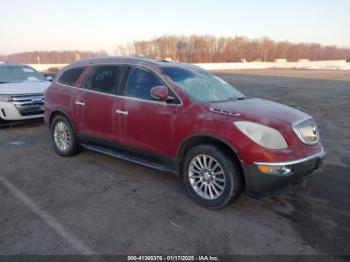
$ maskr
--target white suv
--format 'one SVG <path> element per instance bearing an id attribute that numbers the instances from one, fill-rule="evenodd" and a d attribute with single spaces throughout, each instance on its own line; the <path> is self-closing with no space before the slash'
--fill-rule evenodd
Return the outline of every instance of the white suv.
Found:
<path id="1" fill-rule="evenodd" d="M 50 84 L 50 79 L 45 77 L 34 69 L 26 65 L 1 63 L 0 66 L 0 123 L 12 120 L 22 120 L 43 117 L 44 109 L 44 100 L 43 93 Z"/>

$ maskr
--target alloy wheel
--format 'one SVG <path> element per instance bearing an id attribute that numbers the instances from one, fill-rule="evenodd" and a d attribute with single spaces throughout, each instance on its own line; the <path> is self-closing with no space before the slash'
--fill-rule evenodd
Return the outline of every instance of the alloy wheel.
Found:
<path id="1" fill-rule="evenodd" d="M 54 128 L 54 139 L 55 143 L 59 150 L 63 152 L 68 150 L 70 148 L 71 144 L 71 136 L 70 131 L 67 125 L 67 124 L 62 121 L 58 121 L 60 122 L 57 122 Z"/>
<path id="2" fill-rule="evenodd" d="M 191 161 L 189 165 L 188 174 L 191 186 L 196 193 L 201 197 L 208 200 L 213 200 L 219 198 L 223 194 L 225 187 L 225 182 L 226 182 L 224 170 L 216 159 L 208 155 L 202 154 L 194 157 Z"/>

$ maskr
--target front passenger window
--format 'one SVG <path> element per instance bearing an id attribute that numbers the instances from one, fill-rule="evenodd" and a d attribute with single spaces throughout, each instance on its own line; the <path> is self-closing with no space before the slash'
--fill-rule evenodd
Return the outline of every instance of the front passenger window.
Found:
<path id="1" fill-rule="evenodd" d="M 116 94 L 122 79 L 123 73 L 123 67 L 121 66 L 112 66 L 106 65 L 104 66 L 96 66 L 93 71 L 88 78 L 85 84 L 85 88 L 87 89 L 96 91 L 109 94 Z"/>
<path id="2" fill-rule="evenodd" d="M 136 67 L 132 67 L 129 72 L 128 74 L 128 78 L 125 86 L 124 95 L 127 96 L 132 97 L 149 100 L 158 100 L 154 98 L 150 95 L 150 93 L 151 89 L 156 86 L 164 85 L 159 79 L 158 77 L 151 72 L 147 70 Z"/>

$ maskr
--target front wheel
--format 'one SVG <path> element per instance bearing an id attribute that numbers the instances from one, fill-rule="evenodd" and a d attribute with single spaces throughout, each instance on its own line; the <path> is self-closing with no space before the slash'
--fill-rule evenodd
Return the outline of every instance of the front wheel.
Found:
<path id="1" fill-rule="evenodd" d="M 0 117 L 0 128 L 3 127 L 5 127 L 6 121 L 4 120 Z"/>
<path id="2" fill-rule="evenodd" d="M 64 116 L 60 115 L 57 115 L 53 120 L 50 127 L 52 141 L 53 141 L 54 148 L 57 153 L 62 156 L 69 156 L 73 155 L 77 153 L 79 147 L 78 142 L 74 133 L 71 125 L 69 121 Z"/>
<path id="3" fill-rule="evenodd" d="M 232 156 L 221 150 L 218 147 L 210 145 L 200 145 L 189 150 L 185 157 L 182 172 L 182 178 L 188 193 L 191 198 L 201 205 L 207 208 L 214 209 L 222 208 L 238 199 L 242 190 L 242 179 L 241 172 L 238 165 Z"/>

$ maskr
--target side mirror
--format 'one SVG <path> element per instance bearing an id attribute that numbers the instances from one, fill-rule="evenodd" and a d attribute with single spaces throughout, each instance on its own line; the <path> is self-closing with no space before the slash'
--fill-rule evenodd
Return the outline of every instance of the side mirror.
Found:
<path id="1" fill-rule="evenodd" d="M 152 88 L 150 92 L 151 96 L 161 101 L 165 101 L 168 100 L 169 96 L 169 92 L 168 87 L 164 86 L 156 86 Z"/>
<path id="2" fill-rule="evenodd" d="M 48 81 L 52 81 L 53 79 L 53 77 L 51 76 L 46 76 L 46 80 Z"/>

